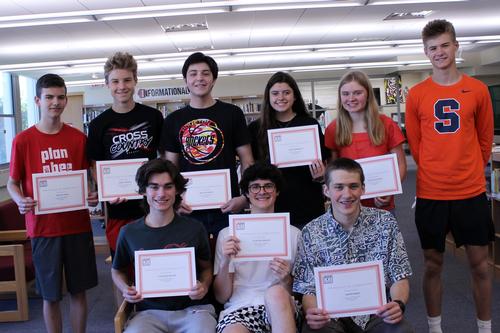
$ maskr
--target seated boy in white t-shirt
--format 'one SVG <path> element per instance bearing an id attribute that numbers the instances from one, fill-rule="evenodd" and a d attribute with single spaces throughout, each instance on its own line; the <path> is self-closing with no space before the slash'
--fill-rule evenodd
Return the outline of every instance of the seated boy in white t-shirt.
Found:
<path id="1" fill-rule="evenodd" d="M 295 303 L 291 294 L 292 278 L 290 274 L 292 266 L 290 261 L 275 257 L 272 261 L 231 262 L 231 257 L 239 252 L 239 242 L 237 238 L 229 235 L 228 226 L 218 234 L 214 267 L 214 291 L 216 299 L 225 306 L 221 313 L 217 327 L 217 333 L 227 332 L 256 333 L 264 333 L 275 332 L 292 333 L 296 332 L 295 318 L 297 313 Z M 256 163 L 245 170 L 240 183 L 241 190 L 249 200 L 252 214 L 273 213 L 276 199 L 283 185 L 283 178 L 279 169 L 269 163 Z M 292 263 L 295 257 L 300 231 L 291 225 Z"/>

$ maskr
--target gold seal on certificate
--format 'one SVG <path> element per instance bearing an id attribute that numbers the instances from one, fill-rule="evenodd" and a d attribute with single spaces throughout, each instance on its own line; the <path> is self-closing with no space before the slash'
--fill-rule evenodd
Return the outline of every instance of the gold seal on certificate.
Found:
<path id="1" fill-rule="evenodd" d="M 52 173 L 38 173 L 32 174 L 34 200 L 36 200 L 35 213 L 37 215 L 87 209 L 87 170 L 72 171 Z"/>
<path id="2" fill-rule="evenodd" d="M 376 313 L 377 309 L 386 303 L 384 272 L 381 260 L 369 262 L 314 268 L 316 295 L 319 308 L 327 311 L 332 318 L 341 317 L 346 317 L 371 314 Z"/>
<path id="3" fill-rule="evenodd" d="M 229 234 L 238 238 L 240 242 L 240 250 L 236 256 L 231 260 L 235 261 L 256 261 L 271 260 L 276 257 L 287 259 L 291 259 L 291 249 L 290 220 L 289 213 L 272 213 L 268 214 L 241 214 L 229 215 Z"/>
<path id="4" fill-rule="evenodd" d="M 182 175 L 189 180 L 186 186 L 186 192 L 183 197 L 184 202 L 188 204 L 193 210 L 197 210 L 219 208 L 231 199 L 231 188 L 230 173 L 229 169 L 219 169 L 217 170 L 190 172 L 182 172 Z"/>
<path id="5" fill-rule="evenodd" d="M 196 272 L 194 247 L 183 248 L 152 250 L 135 251 L 135 276 L 136 288 L 143 298 L 180 296 L 187 295 L 196 284 Z"/>
<path id="6" fill-rule="evenodd" d="M 321 148 L 319 139 L 318 126 L 313 125 L 303 126 L 268 130 L 269 153 L 271 163 L 281 168 L 297 166 L 309 165 L 315 160 L 321 160 Z"/>
<path id="7" fill-rule="evenodd" d="M 396 154 L 387 154 L 378 156 L 360 159 L 356 160 L 362 167 L 365 178 L 365 193 L 360 199 L 365 199 L 402 193 L 402 188 L 397 158 Z"/>
<path id="8" fill-rule="evenodd" d="M 135 178 L 137 171 L 141 165 L 148 161 L 145 157 L 138 159 L 113 160 L 107 161 L 96 161 L 96 173 L 98 189 L 98 195 L 99 201 L 111 201 L 117 198 L 126 198 L 130 200 L 135 199 L 141 199 L 142 195 L 138 194 L 138 187 L 136 183 Z"/>

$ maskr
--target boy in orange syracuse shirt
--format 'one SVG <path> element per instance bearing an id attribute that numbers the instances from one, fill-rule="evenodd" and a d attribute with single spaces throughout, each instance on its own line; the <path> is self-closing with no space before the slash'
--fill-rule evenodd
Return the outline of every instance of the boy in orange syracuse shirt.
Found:
<path id="1" fill-rule="evenodd" d="M 491 276 L 488 269 L 488 244 L 493 240 L 494 230 L 485 192 L 484 168 L 489 160 L 493 138 L 493 116 L 491 100 L 486 85 L 458 71 L 455 60 L 455 54 L 459 47 L 453 25 L 445 20 L 435 20 L 428 23 L 422 31 L 424 50 L 433 67 L 433 75 L 410 89 L 406 106 L 406 130 L 412 154 L 417 164 L 417 199 L 415 219 L 424 255 L 425 269 L 423 279 L 423 287 L 430 333 L 441 332 L 441 308 L 442 286 L 441 275 L 446 234 L 450 230 L 458 247 L 464 244 L 472 277 L 472 287 L 477 313 L 478 333 L 491 333 Z"/>

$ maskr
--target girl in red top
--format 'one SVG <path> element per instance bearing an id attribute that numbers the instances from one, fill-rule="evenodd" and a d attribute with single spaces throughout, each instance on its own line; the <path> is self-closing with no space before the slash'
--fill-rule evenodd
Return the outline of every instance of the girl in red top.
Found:
<path id="1" fill-rule="evenodd" d="M 367 75 L 360 71 L 350 71 L 342 77 L 339 84 L 337 105 L 338 113 L 337 118 L 327 128 L 325 134 L 325 145 L 331 150 L 332 158 L 343 157 L 354 159 L 376 156 L 395 152 L 398 161 L 400 176 L 403 181 L 406 174 L 406 160 L 402 145 L 405 139 L 397 124 L 388 117 L 379 113 L 377 104 L 370 81 Z M 395 208 L 393 195 L 363 200 L 363 206 L 376 207 L 391 211 Z"/>

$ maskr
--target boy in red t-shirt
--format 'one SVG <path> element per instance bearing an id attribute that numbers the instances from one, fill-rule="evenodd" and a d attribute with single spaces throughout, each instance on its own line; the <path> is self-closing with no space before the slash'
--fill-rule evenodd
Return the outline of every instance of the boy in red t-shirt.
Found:
<path id="1" fill-rule="evenodd" d="M 457 247 L 464 245 L 472 276 L 473 294 L 476 306 L 478 328 L 480 333 L 491 333 L 491 277 L 488 267 L 488 244 L 493 240 L 494 229 L 485 193 L 484 169 L 490 157 L 493 138 L 493 116 L 491 100 L 486 85 L 458 71 L 455 60 L 458 45 L 453 25 L 445 20 L 435 20 L 428 23 L 422 31 L 425 53 L 432 63 L 433 69 L 432 76 L 413 87 L 409 92 L 406 107 L 406 130 L 412 154 L 417 164 L 417 199 L 415 219 L 424 254 L 425 268 L 423 284 L 430 333 L 441 333 L 441 300 L 442 288 L 441 275 L 446 234 L 451 231 Z"/>
<path id="2" fill-rule="evenodd" d="M 63 280 L 62 275 L 64 271 L 67 288 L 70 294 L 70 315 L 73 332 L 85 332 L 87 315 L 86 290 L 97 285 L 97 274 L 94 247 L 88 209 L 66 212 L 35 215 L 34 209 L 38 202 L 33 199 L 32 174 L 57 172 L 88 169 L 88 165 L 85 155 L 86 136 L 81 132 L 63 123 L 60 118 L 67 102 L 65 81 L 59 76 L 54 74 L 46 74 L 37 80 L 35 102 L 40 109 L 41 118 L 37 124 L 18 134 L 13 140 L 10 167 L 10 175 L 7 186 L 10 195 L 17 205 L 21 214 L 25 214 L 27 234 L 31 238 L 37 289 L 43 299 L 43 312 L 47 332 L 62 332 L 62 321 L 60 305 Z M 89 201 L 96 202 L 95 195 Z"/>

